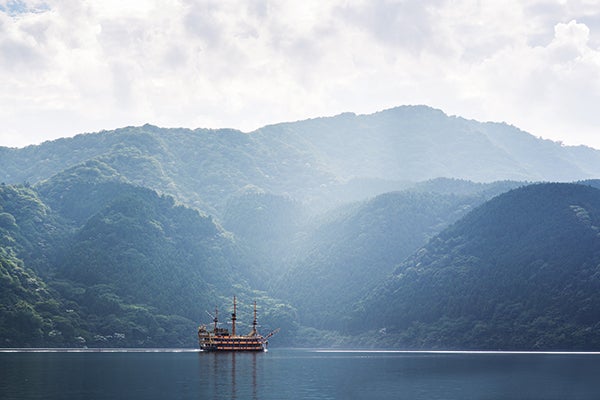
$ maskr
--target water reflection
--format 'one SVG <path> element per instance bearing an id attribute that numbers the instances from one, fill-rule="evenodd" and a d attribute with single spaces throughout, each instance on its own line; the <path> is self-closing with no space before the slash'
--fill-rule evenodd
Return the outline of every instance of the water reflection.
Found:
<path id="1" fill-rule="evenodd" d="M 323 352 L 277 349 L 268 353 L 118 352 L 36 353 L 0 353 L 0 399 L 39 400 L 85 399 L 92 400 L 120 399 L 137 400 L 191 399 L 257 399 L 266 400 L 295 399 L 338 399 L 447 400 L 502 399 L 559 400 L 569 399 L 598 400 L 600 391 L 600 354 L 520 354 L 357 352 Z"/>
<path id="2" fill-rule="evenodd" d="M 258 399 L 258 380 L 257 375 L 258 361 L 261 357 L 265 357 L 263 353 L 235 353 L 237 352 L 226 353 L 200 352 L 199 355 L 200 369 L 199 367 L 200 376 L 199 383 L 205 387 L 200 388 L 200 392 L 212 394 L 212 399 Z"/>

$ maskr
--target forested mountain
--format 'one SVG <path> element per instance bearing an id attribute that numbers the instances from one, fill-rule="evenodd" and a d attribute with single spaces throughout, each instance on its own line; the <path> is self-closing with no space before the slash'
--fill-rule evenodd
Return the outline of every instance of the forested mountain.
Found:
<path id="1" fill-rule="evenodd" d="M 179 129 L 163 129 L 148 125 L 140 127 L 130 127 L 107 132 L 79 135 L 70 139 L 63 139 L 21 149 L 0 149 L 0 179 L 7 183 L 36 183 L 83 163 L 91 162 L 100 163 L 127 182 L 169 194 L 189 205 L 212 214 L 218 215 L 230 196 L 250 183 L 275 193 L 285 192 L 310 194 L 311 190 L 335 178 L 319 169 L 313 155 L 291 147 L 269 148 L 254 140 L 252 136 L 235 130 Z"/>
<path id="2" fill-rule="evenodd" d="M 65 170 L 90 161 L 102 163 L 126 181 L 171 195 L 188 205 L 219 217 L 230 198 L 249 185 L 269 193 L 289 196 L 300 201 L 330 206 L 349 199 L 358 200 L 405 187 L 405 183 L 448 177 L 484 182 L 509 179 L 523 181 L 557 180 L 564 181 L 593 178 L 600 174 L 600 151 L 584 147 L 568 147 L 552 141 L 539 139 L 506 124 L 482 123 L 449 116 L 440 111 L 423 106 L 404 106 L 368 115 L 342 114 L 338 116 L 272 125 L 247 133 L 229 129 L 163 129 L 149 125 L 131 127 L 62 139 L 20 149 L 0 148 L 0 181 L 13 184 L 28 183 L 35 184 Z"/>
<path id="3" fill-rule="evenodd" d="M 375 337 L 388 345 L 415 348 L 523 349 L 600 349 L 600 324 L 597 317 L 600 306 L 600 273 L 600 190 L 588 186 L 571 184 L 537 184 L 510 191 L 487 202 L 442 232 L 400 265 L 386 282 L 369 294 L 360 304 L 354 318 L 354 329 L 376 329 Z"/>
<path id="4" fill-rule="evenodd" d="M 57 177 L 43 185 L 44 196 L 39 196 L 34 189 L 4 185 L 0 189 L 0 212 L 2 297 L 0 312 L 2 346 L 194 346 L 194 330 L 204 310 L 213 309 L 215 304 L 229 304 L 228 296 L 234 289 L 243 298 L 261 298 L 264 305 L 274 306 L 262 319 L 268 327 L 268 319 L 286 320 L 290 306 L 279 305 L 264 294 L 252 290 L 248 284 L 252 275 L 252 270 L 229 235 L 209 217 L 189 208 L 175 204 L 172 198 L 159 195 L 148 189 L 120 182 L 102 181 L 100 171 L 91 172 L 86 168 L 78 172 L 95 179 L 75 179 L 75 172 Z M 45 204 L 57 202 L 58 192 L 63 202 L 58 214 Z"/>
<path id="5" fill-rule="evenodd" d="M 249 133 L 228 129 L 163 129 L 149 125 L 86 134 L 19 149 L 0 148 L 0 252 L 0 346 L 195 346 L 195 327 L 216 304 L 228 312 L 232 295 L 240 297 L 240 328 L 251 316 L 250 303 L 257 299 L 262 332 L 281 326 L 277 344 L 306 346 L 327 345 L 482 348 L 596 348 L 595 324 L 588 316 L 599 311 L 595 267 L 599 264 L 596 238 L 600 151 L 541 140 L 506 124 L 482 123 L 451 116 L 424 106 L 410 106 L 364 115 L 347 114 L 268 126 Z M 580 184 L 526 185 L 543 180 L 576 181 Z"/>
<path id="6" fill-rule="evenodd" d="M 563 146 L 559 143 L 540 139 L 507 124 L 485 123 L 447 116 L 442 111 L 423 106 L 403 106 L 368 115 L 343 114 L 329 118 L 319 118 L 264 127 L 250 135 L 259 137 L 273 147 L 282 144 L 308 150 L 337 177 L 344 179 L 355 177 L 418 181 L 444 176 L 484 182 L 508 179 L 515 180 L 547 180 L 556 181 L 575 180 L 582 176 L 595 177 L 600 171 L 600 152 L 583 146 L 575 147 Z"/>
<path id="7" fill-rule="evenodd" d="M 300 311 L 300 318 L 304 324 L 321 329 L 344 330 L 348 316 L 345 311 L 351 309 L 353 303 L 386 278 L 396 265 L 448 225 L 464 215 L 483 200 L 475 196 L 440 195 L 433 193 L 415 193 L 406 191 L 383 194 L 369 201 L 335 211 L 315 223 L 314 228 L 296 241 L 296 246 L 291 252 L 294 256 L 287 271 L 274 282 L 274 293 L 280 296 L 285 295 Z"/>
<path id="8" fill-rule="evenodd" d="M 56 253 L 55 248 L 61 235 L 53 236 L 53 230 L 61 228 L 50 211 L 40 200 L 35 191 L 29 188 L 0 185 L 0 347 L 25 346 L 42 346 L 52 341 L 49 335 L 55 327 L 69 322 L 65 312 L 59 312 L 57 302 L 45 283 L 31 268 L 45 268 L 51 261 L 52 255 Z"/>
<path id="9" fill-rule="evenodd" d="M 299 321 L 303 324 L 324 329 L 341 329 L 345 325 L 339 311 L 351 309 L 356 299 L 365 294 L 389 274 L 397 264 L 427 242 L 432 237 L 476 206 L 498 194 L 523 184 L 518 182 L 476 183 L 453 179 L 437 179 L 415 185 L 403 191 L 387 193 L 366 201 L 351 203 L 319 216 L 311 218 L 298 202 L 291 199 L 249 189 L 232 199 L 226 209 L 223 226 L 234 234 L 237 242 L 247 249 L 247 253 L 263 271 L 262 280 L 273 294 L 292 302 L 298 309 Z"/>

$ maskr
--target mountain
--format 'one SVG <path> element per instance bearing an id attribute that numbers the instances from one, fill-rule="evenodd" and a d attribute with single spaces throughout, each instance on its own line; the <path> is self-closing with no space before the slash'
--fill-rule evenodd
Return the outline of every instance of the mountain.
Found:
<path id="1" fill-rule="evenodd" d="M 68 321 L 58 312 L 51 312 L 48 316 L 48 310 L 58 311 L 58 303 L 49 292 L 46 284 L 30 269 L 25 267 L 22 261 L 2 247 L 0 251 L 0 347 L 42 347 L 51 341 L 45 341 L 44 330 L 49 336 L 55 326 L 64 326 Z"/>
<path id="2" fill-rule="evenodd" d="M 61 253 L 62 245 L 72 232 L 67 222 L 49 208 L 32 187 L 12 186 L 2 184 L 0 188 L 0 347 L 61 347 L 67 345 L 78 346 L 82 344 L 79 340 L 80 319 L 70 306 L 48 283 L 44 276 L 49 276 Z"/>
<path id="3" fill-rule="evenodd" d="M 40 192 L 28 187 L 0 185 L 0 323 L 0 345 L 4 347 L 55 346 L 144 346 L 195 346 L 194 331 L 204 311 L 230 302 L 229 296 L 234 290 L 241 298 L 256 299 L 270 309 L 260 317 L 266 327 L 272 319 L 293 325 L 293 309 L 249 286 L 254 267 L 247 262 L 229 234 L 210 217 L 174 202 L 171 197 L 162 196 L 151 190 L 119 181 L 111 181 L 98 164 L 56 175 L 40 186 Z"/>
<path id="4" fill-rule="evenodd" d="M 220 218 L 230 198 L 249 185 L 276 195 L 285 195 L 302 202 L 328 208 L 349 200 L 362 200 L 375 195 L 404 188 L 407 183 L 447 177 L 483 182 L 502 180 L 535 181 L 569 181 L 596 178 L 600 173 L 600 151 L 585 147 L 572 147 L 540 139 L 507 124 L 485 123 L 448 116 L 441 111 L 424 106 L 403 106 L 368 115 L 342 114 L 337 116 L 271 125 L 249 133 L 228 129 L 164 129 L 149 125 L 131 127 L 62 139 L 20 149 L 0 148 L 0 180 L 10 184 L 27 183 L 36 184 L 66 170 L 88 162 L 102 163 L 128 182 L 174 196 L 179 201 Z"/>
<path id="5" fill-rule="evenodd" d="M 424 106 L 403 106 L 368 115 L 342 114 L 337 116 L 275 125 L 262 128 L 251 134 L 274 147 L 281 144 L 307 149 L 340 180 L 345 181 L 351 178 L 375 178 L 389 180 L 421 181 L 439 177 L 450 177 L 482 182 L 502 180 L 529 180 L 570 181 L 583 177 L 596 177 L 600 171 L 600 152 L 583 146 L 575 147 L 563 146 L 559 143 L 537 138 L 512 126 L 501 123 L 485 123 L 448 116 L 441 111 Z"/>
<path id="6" fill-rule="evenodd" d="M 272 285 L 273 293 L 280 297 L 285 295 L 298 309 L 301 323 L 321 329 L 345 330 L 348 318 L 347 312 L 357 299 L 362 297 L 379 284 L 393 271 L 394 267 L 449 225 L 462 217 L 475 207 L 497 194 L 521 185 L 516 182 L 501 182 L 493 184 L 477 184 L 457 180 L 440 179 L 433 181 L 425 182 L 407 190 L 383 194 L 366 201 L 338 208 L 313 220 L 293 241 L 293 249 L 288 250 L 289 266 Z"/>
<path id="7" fill-rule="evenodd" d="M 258 301 L 262 332 L 282 327 L 277 343 L 284 345 L 343 345 L 425 348 L 581 349 L 596 346 L 596 323 L 589 317 L 600 308 L 595 297 L 597 256 L 597 197 L 600 151 L 542 140 L 505 124 L 474 122 L 422 106 L 404 106 L 368 115 L 350 114 L 272 125 L 247 133 L 229 129 L 164 129 L 149 125 L 85 134 L 18 149 L 0 148 L 0 214 L 0 347 L 128 346 L 195 347 L 195 330 L 205 311 L 217 306 L 227 314 L 234 294 L 240 299 L 240 320 L 249 320 L 252 299 Z M 580 184 L 545 184 L 520 187 L 537 180 L 576 181 Z"/>
<path id="8" fill-rule="evenodd" d="M 188 205 L 218 216 L 231 195 L 250 184 L 274 193 L 310 194 L 312 189 L 330 181 L 334 178 L 318 168 L 317 163 L 310 153 L 288 146 L 270 148 L 255 140 L 253 136 L 235 130 L 181 129 L 163 129 L 149 125 L 138 127 L 129 127 L 106 132 L 79 135 L 69 139 L 62 139 L 20 149 L 0 148 L 0 179 L 7 183 L 38 183 L 64 171 L 88 163 L 102 164 L 104 169 L 110 170 L 122 180 L 135 185 L 147 187 L 162 193 L 169 194 Z"/>
<path id="9" fill-rule="evenodd" d="M 600 304 L 599 290 L 600 286 L 600 190 L 589 186 L 573 184 L 536 184 L 510 191 L 485 203 L 443 231 L 396 268 L 386 282 L 366 296 L 358 306 L 353 322 L 354 329 L 366 330 L 373 329 L 372 335 L 383 344 L 406 348 L 445 348 L 521 350 L 600 349 L 600 326 L 596 317 Z"/>
<path id="10" fill-rule="evenodd" d="M 381 195 L 369 201 L 331 213 L 327 219 L 318 223 L 313 231 L 308 232 L 304 241 L 299 242 L 295 257 L 288 271 L 282 275 L 275 285 L 274 292 L 280 295 L 286 294 L 288 299 L 299 308 L 301 321 L 307 325 L 323 329 L 343 330 L 346 317 L 342 310 L 346 310 L 359 298 L 379 283 L 391 272 L 393 267 L 425 243 L 431 237 L 444 227 L 466 213 L 476 202 L 475 198 L 429 194 L 417 194 L 409 192 L 395 192 Z"/>

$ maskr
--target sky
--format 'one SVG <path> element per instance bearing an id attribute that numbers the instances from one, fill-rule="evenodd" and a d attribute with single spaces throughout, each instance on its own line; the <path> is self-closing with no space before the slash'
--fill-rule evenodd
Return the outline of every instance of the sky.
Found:
<path id="1" fill-rule="evenodd" d="M 534 135 L 572 145 L 583 144 L 600 149 L 600 0 L 418 0 L 140 0 L 0 0 L 0 146 L 19 147 L 78 134 L 149 123 L 163 127 L 209 128 L 235 128 L 247 132 L 269 124 L 351 112 L 367 114 L 397 106 L 423 104 L 472 120 L 506 122 Z"/>

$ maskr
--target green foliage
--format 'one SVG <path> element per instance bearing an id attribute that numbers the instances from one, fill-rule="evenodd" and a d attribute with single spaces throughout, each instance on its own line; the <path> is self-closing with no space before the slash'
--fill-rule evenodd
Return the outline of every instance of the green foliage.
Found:
<path id="1" fill-rule="evenodd" d="M 38 184 L 36 188 L 40 195 L 49 206 L 63 217 L 73 222 L 76 226 L 80 226 L 89 218 L 98 212 L 111 201 L 118 197 L 135 190 L 133 186 L 128 184 L 115 170 L 103 162 L 92 160 L 66 170 Z"/>
<path id="2" fill-rule="evenodd" d="M 16 220 L 15 218 L 12 214 L 4 212 L 0 214 L 0 228 L 7 229 L 5 230 L 16 228 Z"/>
<path id="3" fill-rule="evenodd" d="M 320 329 L 345 329 L 349 316 L 345 310 L 351 309 L 355 301 L 365 295 L 390 274 L 395 266 L 442 229 L 462 216 L 482 200 L 477 197 L 415 193 L 406 191 L 381 195 L 369 201 L 330 215 L 316 224 L 316 228 L 306 234 L 305 240 L 296 242 L 295 258 L 290 269 L 277 280 L 274 293 L 280 297 L 287 297 L 300 310 L 301 322 Z"/>
<path id="4" fill-rule="evenodd" d="M 60 301 L 54 298 L 52 293 L 44 282 L 34 272 L 23 266 L 23 261 L 15 257 L 4 248 L 0 248 L 0 347 L 23 347 L 59 345 L 56 338 L 56 322 L 63 322 L 59 327 L 63 329 L 72 323 L 64 315 Z"/>
<path id="5" fill-rule="evenodd" d="M 489 124 L 447 116 L 441 111 L 422 106 L 397 107 L 371 115 L 344 114 L 329 118 L 322 118 L 268 126 L 248 134 L 229 129 L 213 130 L 163 129 L 149 125 L 131 127 L 62 139 L 20 149 L 0 149 L 0 180 L 9 183 L 31 182 L 35 184 L 84 165 L 96 179 L 106 178 L 108 172 L 124 181 L 172 195 L 179 201 L 219 217 L 230 198 L 249 184 L 278 195 L 286 194 L 303 202 L 329 205 L 350 200 L 360 200 L 392 190 L 404 189 L 408 183 L 443 177 L 452 177 L 483 182 L 505 179 L 528 180 L 573 180 L 598 176 L 600 172 L 600 152 L 589 148 L 562 146 L 558 143 L 541 140 L 506 124 Z"/>
<path id="6" fill-rule="evenodd" d="M 171 197 L 161 197 L 149 190 L 138 188 L 132 193 L 116 199 L 105 208 L 89 219 L 73 239 L 62 260 L 60 271 L 65 277 L 88 286 L 99 284 L 111 284 L 117 295 L 156 307 L 159 311 L 191 317 L 197 315 L 201 298 L 211 291 L 210 286 L 227 287 L 234 282 L 234 266 L 236 250 L 233 244 L 211 220 L 195 211 L 175 205 Z M 105 306 L 115 305 L 119 302 L 111 297 L 100 298 Z"/>
<path id="7" fill-rule="evenodd" d="M 32 188 L 2 186 L 0 196 L 3 215 L 0 280 L 0 315 L 2 326 L 0 346 L 195 346 L 195 321 L 203 310 L 210 308 L 215 293 L 231 292 L 233 283 L 244 282 L 244 270 L 248 268 L 230 237 L 209 218 L 196 211 L 176 204 L 172 198 L 121 182 L 105 181 L 103 176 L 88 166 L 47 182 L 41 188 L 44 194 L 64 214 L 60 218 L 38 196 Z M 29 254 L 37 252 L 46 259 L 41 278 L 24 265 L 37 260 Z M 78 197 L 85 205 L 75 206 Z M 51 251 L 43 242 L 53 243 Z M 78 181 L 76 174 L 82 174 L 83 178 Z M 50 251 L 56 256 L 46 257 Z"/>
<path id="8" fill-rule="evenodd" d="M 598 151 L 540 140 L 505 124 L 483 124 L 449 116 L 427 107 L 402 107 L 366 116 L 350 114 L 266 127 L 248 134 L 233 130 L 162 129 L 148 125 L 63 139 L 21 149 L 0 149 L 0 175 L 5 182 L 34 184 L 0 186 L 0 341 L 2 346 L 195 346 L 193 331 L 203 310 L 229 303 L 233 294 L 259 301 L 264 330 L 282 327 L 281 344 L 346 343 L 409 347 L 538 348 L 580 348 L 597 344 L 598 272 L 597 236 L 599 227 L 596 192 L 571 186 L 551 185 L 513 191 L 471 212 L 476 205 L 521 184 L 517 182 L 475 183 L 499 179 L 582 179 L 599 175 L 600 159 Z M 408 191 L 366 198 L 399 189 Z M 593 179 L 582 184 L 599 187 Z"/>
<path id="9" fill-rule="evenodd" d="M 359 305 L 354 321 L 355 327 L 364 326 L 383 328 L 395 338 L 397 345 L 414 348 L 435 347 L 502 349 L 567 349 L 598 348 L 600 337 L 595 330 L 597 323 L 594 312 L 600 305 L 600 275 L 597 268 L 600 263 L 600 190 L 569 184 L 534 185 L 511 191 L 486 203 L 441 233 L 413 256 L 399 266 L 388 281 L 372 293 Z"/>
<path id="10" fill-rule="evenodd" d="M 167 193 L 188 205 L 219 216 L 229 197 L 250 183 L 276 193 L 311 194 L 319 185 L 335 180 L 332 176 L 318 167 L 318 163 L 304 150 L 280 143 L 273 149 L 256 135 L 250 135 L 234 130 L 212 130 L 162 129 L 148 125 L 140 127 L 129 127 L 113 131 L 82 135 L 22 149 L 5 149 L 0 154 L 0 175 L 4 181 L 12 183 L 27 181 L 38 183 L 59 174 L 65 185 L 72 183 L 69 178 L 76 173 L 78 181 L 82 172 L 87 169 L 88 183 L 103 184 L 110 175 L 115 179 Z M 51 188 L 52 184 L 43 186 L 43 191 L 55 190 L 48 197 L 59 199 L 60 187 Z"/>
<path id="11" fill-rule="evenodd" d="M 47 269 L 50 262 L 55 256 L 55 252 L 64 238 L 64 226 L 50 209 L 39 197 L 36 191 L 29 187 L 21 186 L 0 185 L 0 244 L 1 248 L 26 262 L 29 267 L 37 271 Z"/>

